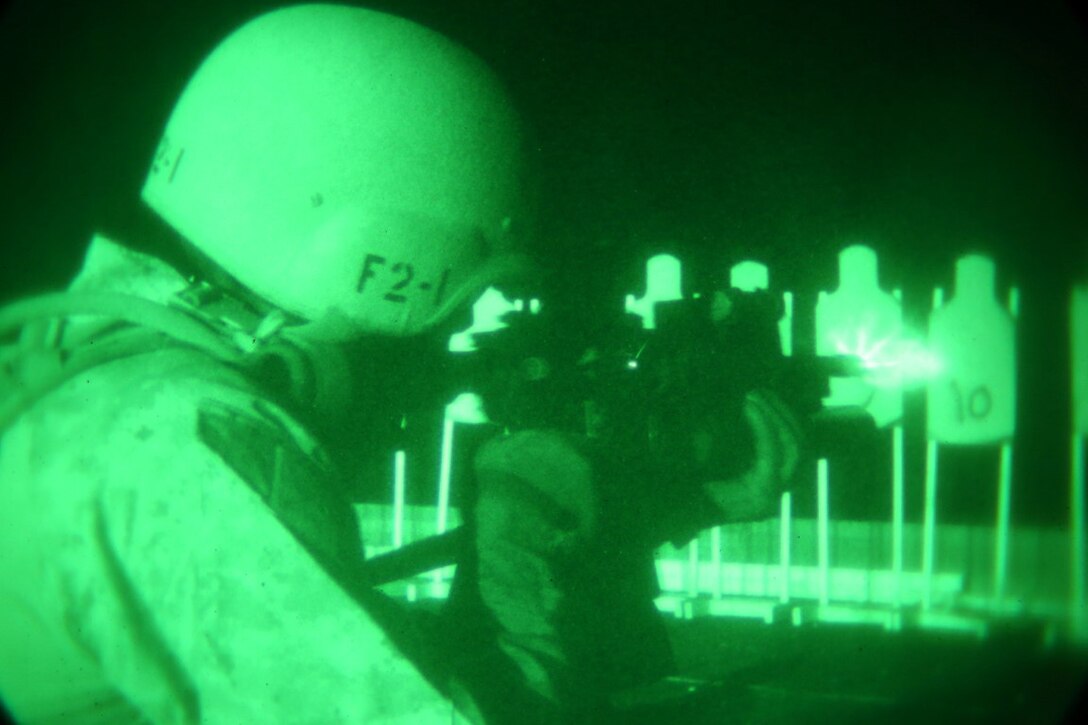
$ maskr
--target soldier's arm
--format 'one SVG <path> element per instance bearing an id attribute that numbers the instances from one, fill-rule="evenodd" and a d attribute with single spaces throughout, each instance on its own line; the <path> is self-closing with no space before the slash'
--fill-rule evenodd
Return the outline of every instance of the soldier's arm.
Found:
<path id="1" fill-rule="evenodd" d="M 453 713 L 448 700 L 413 665 L 368 612 L 348 594 L 272 511 L 263 496 L 197 436 L 199 398 L 183 384 L 151 384 L 111 397 L 140 402 L 99 411 L 100 401 L 112 399 L 92 381 L 62 400 L 55 419 L 44 413 L 35 435 L 5 437 L 3 454 L 19 486 L 32 493 L 22 499 L 36 509 L 11 518 L 13 527 L 26 520 L 26 546 L 38 551 L 46 569 L 39 584 L 42 615 L 64 622 L 63 631 L 98 664 L 110 685 L 154 722 L 449 722 Z M 44 447 L 64 454 L 35 455 Z M 68 416 L 82 405 L 87 416 Z"/>

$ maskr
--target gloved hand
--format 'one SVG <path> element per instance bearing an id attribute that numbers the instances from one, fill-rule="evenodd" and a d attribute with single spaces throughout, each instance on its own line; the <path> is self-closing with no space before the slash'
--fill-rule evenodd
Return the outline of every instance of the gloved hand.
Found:
<path id="1" fill-rule="evenodd" d="M 747 395 L 744 406 L 744 416 L 751 430 L 754 443 L 754 455 L 751 465 L 743 472 L 729 479 L 709 481 L 703 484 L 703 489 L 709 499 L 715 503 L 722 515 L 722 522 L 749 520 L 769 515 L 782 491 L 794 481 L 801 457 L 802 445 L 801 429 L 794 415 L 776 395 L 767 391 L 755 391 Z"/>

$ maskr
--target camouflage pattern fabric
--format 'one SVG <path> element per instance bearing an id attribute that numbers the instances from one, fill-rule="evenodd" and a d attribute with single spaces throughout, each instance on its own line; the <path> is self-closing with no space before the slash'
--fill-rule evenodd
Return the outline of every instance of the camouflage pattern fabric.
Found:
<path id="1" fill-rule="evenodd" d="M 282 410 L 256 394 L 240 376 L 200 354 L 175 347 L 117 361 L 83 373 L 37 403 L 0 437 L 0 686 L 0 695 L 20 722 L 293 723 L 445 723 L 457 720 L 450 704 L 403 654 L 369 613 L 337 581 L 323 562 L 350 562 L 362 549 L 346 505 L 328 496 L 335 472 L 303 429 Z M 93 288 L 145 291 L 150 298 L 175 284 L 147 261 L 98 239 L 89 258 L 109 262 L 84 271 Z"/>

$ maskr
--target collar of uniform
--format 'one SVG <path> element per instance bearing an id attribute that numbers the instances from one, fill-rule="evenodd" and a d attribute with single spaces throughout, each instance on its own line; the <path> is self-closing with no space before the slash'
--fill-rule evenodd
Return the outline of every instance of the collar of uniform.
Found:
<path id="1" fill-rule="evenodd" d="M 274 334 L 283 325 L 282 314 L 260 317 L 242 303 L 219 290 L 187 279 L 168 264 L 157 258 L 128 248 L 104 235 L 96 234 L 92 239 L 80 271 L 69 287 L 70 292 L 108 292 L 129 295 L 165 306 L 180 308 L 202 320 L 242 350 L 252 349 L 259 341 Z M 80 320 L 77 326 L 83 334 L 92 334 L 110 326 L 110 321 Z"/>
<path id="2" fill-rule="evenodd" d="M 89 246 L 81 269 L 68 289 L 79 292 L 104 291 L 128 294 L 165 305 L 169 300 L 188 286 L 188 282 L 181 274 L 159 259 L 127 248 L 100 234 L 95 234 Z"/>
<path id="3" fill-rule="evenodd" d="M 163 261 L 149 255 L 134 251 L 103 235 L 95 234 L 90 242 L 80 270 L 68 287 L 68 292 L 79 293 L 106 292 L 123 294 L 165 305 L 188 285 L 187 279 Z M 114 321 L 106 318 L 77 314 L 67 318 L 47 335 L 47 339 L 52 338 L 55 344 L 62 338 L 69 343 L 92 340 L 115 325 Z"/>

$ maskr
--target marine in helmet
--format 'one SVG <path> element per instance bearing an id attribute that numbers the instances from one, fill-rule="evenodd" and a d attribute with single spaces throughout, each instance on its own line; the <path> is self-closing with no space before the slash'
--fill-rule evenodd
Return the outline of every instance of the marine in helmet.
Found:
<path id="1" fill-rule="evenodd" d="M 0 311 L 0 612 L 0 696 L 18 719 L 29 722 L 444 722 L 460 717 L 489 722 L 585 722 L 601 716 L 608 692 L 649 681 L 667 671 L 667 644 L 651 625 L 654 585 L 643 567 L 659 539 L 643 515 L 630 526 L 601 520 L 624 508 L 601 502 L 626 496 L 601 484 L 631 477 L 631 462 L 552 428 L 537 408 L 518 431 L 485 444 L 477 457 L 471 528 L 440 639 L 370 588 L 348 495 L 353 478 L 396 432 L 403 406 L 443 403 L 437 353 L 458 313 L 490 283 L 525 271 L 518 248 L 532 222 L 523 128 L 498 80 L 479 60 L 444 37 L 400 18 L 341 5 L 302 5 L 263 14 L 227 37 L 202 63 L 174 107 L 150 167 L 141 198 L 150 212 L 145 239 L 93 239 L 81 272 L 66 292 L 14 303 Z M 789 446 L 767 405 L 749 419 L 767 451 L 754 471 L 760 485 L 708 484 L 718 507 L 743 516 L 747 491 L 763 486 L 767 466 L 791 468 Z M 617 532 L 643 531 L 634 546 Z"/>
<path id="2" fill-rule="evenodd" d="M 498 80 L 477 58 L 447 39 L 402 18 L 342 5 L 303 5 L 263 14 L 228 36 L 203 62 L 176 103 L 149 170 L 142 198 L 188 261 L 169 263 L 99 235 L 92 241 L 81 272 L 66 292 L 19 302 L 0 311 L 3 351 L 0 404 L 0 612 L 0 695 L 16 717 L 25 722 L 449 722 L 453 716 L 479 717 L 451 674 L 426 654 L 401 612 L 357 582 L 362 545 L 344 491 L 357 449 L 377 448 L 386 432 L 382 403 L 391 394 L 426 383 L 426 372 L 407 358 L 489 283 L 522 267 L 515 242 L 527 220 L 522 126 Z"/>

